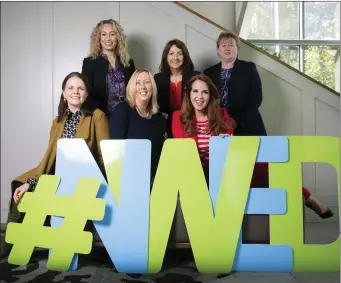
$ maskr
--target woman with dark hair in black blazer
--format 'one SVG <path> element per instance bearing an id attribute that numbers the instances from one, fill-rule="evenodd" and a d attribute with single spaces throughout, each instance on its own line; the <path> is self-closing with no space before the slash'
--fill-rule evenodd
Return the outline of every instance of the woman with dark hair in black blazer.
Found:
<path id="1" fill-rule="evenodd" d="M 131 76 L 135 70 L 134 61 L 129 57 L 127 40 L 126 36 L 121 25 L 116 21 L 110 19 L 99 22 L 93 30 L 90 39 L 90 56 L 83 61 L 82 73 L 87 76 L 90 87 L 90 97 L 97 107 L 109 116 L 115 107 L 125 99 L 126 93 L 126 86 Z"/>
<path id="2" fill-rule="evenodd" d="M 158 94 L 158 103 L 160 107 L 160 112 L 161 112 L 167 115 L 167 133 L 168 137 L 172 137 L 172 114 L 175 110 L 179 110 L 181 106 L 183 94 L 183 90 L 189 79 L 194 75 L 200 73 L 194 70 L 194 66 L 186 46 L 183 42 L 177 39 L 173 39 L 167 43 L 163 50 L 161 62 L 159 69 L 159 72 L 154 77 L 157 86 Z"/>
<path id="3" fill-rule="evenodd" d="M 218 56 L 220 57 L 221 62 L 203 71 L 213 82 L 220 92 L 221 98 L 221 107 L 225 108 L 231 118 L 235 136 L 266 136 L 267 134 L 259 109 L 262 102 L 262 89 L 261 80 L 254 63 L 237 59 L 239 46 L 239 38 L 231 32 L 222 32 L 219 36 L 216 44 Z M 307 188 L 302 187 L 302 191 L 305 201 L 305 205 L 317 213 L 322 218 L 328 218 L 333 216 L 332 211 L 325 205 L 312 196 Z M 256 163 L 253 176 L 252 183 L 253 187 L 268 187 L 269 182 L 268 173 L 268 163 Z"/>

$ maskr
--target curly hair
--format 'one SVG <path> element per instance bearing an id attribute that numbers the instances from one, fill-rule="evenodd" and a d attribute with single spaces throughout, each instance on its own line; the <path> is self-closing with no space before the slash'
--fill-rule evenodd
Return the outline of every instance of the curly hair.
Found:
<path id="1" fill-rule="evenodd" d="M 209 126 L 210 132 L 216 135 L 227 133 L 228 127 L 225 123 L 222 112 L 220 110 L 220 97 L 219 93 L 217 89 L 211 80 L 207 76 L 203 74 L 195 75 L 188 81 L 185 87 L 184 92 L 184 97 L 183 102 L 181 108 L 180 120 L 184 127 L 185 131 L 188 135 L 192 136 L 196 134 L 196 129 L 193 129 L 193 118 L 195 114 L 195 111 L 192 103 L 190 97 L 193 83 L 198 80 L 202 81 L 207 85 L 210 95 L 208 104 L 204 112 L 208 115 Z"/>
<path id="2" fill-rule="evenodd" d="M 161 62 L 159 67 L 159 71 L 162 72 L 170 74 L 170 68 L 167 59 L 168 54 L 172 46 L 174 45 L 181 50 L 182 50 L 184 59 L 183 64 L 181 67 L 183 72 L 184 73 L 188 74 L 192 74 L 192 73 L 194 69 L 194 65 L 192 61 L 188 50 L 185 44 L 185 43 L 178 39 L 174 39 L 172 40 L 168 41 L 163 50 Z"/>
<path id="3" fill-rule="evenodd" d="M 103 25 L 107 24 L 111 24 L 118 30 L 117 37 L 117 43 L 116 51 L 121 63 L 125 67 L 129 67 L 129 63 L 130 57 L 128 50 L 128 45 L 127 38 L 121 25 L 116 21 L 112 19 L 107 20 L 103 20 L 94 27 L 90 37 L 90 49 L 89 56 L 94 59 L 98 57 L 102 50 L 100 39 L 101 35 L 101 31 L 103 27 Z"/>

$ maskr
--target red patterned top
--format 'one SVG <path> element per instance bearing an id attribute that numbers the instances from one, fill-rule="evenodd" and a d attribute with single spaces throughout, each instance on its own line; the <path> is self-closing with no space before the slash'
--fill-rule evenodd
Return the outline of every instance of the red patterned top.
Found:
<path id="1" fill-rule="evenodd" d="M 173 113 L 172 126 L 172 130 L 174 138 L 191 138 L 195 140 L 197 145 L 201 160 L 202 164 L 207 164 L 209 160 L 209 140 L 211 136 L 215 136 L 213 132 L 212 134 L 209 130 L 208 120 L 202 121 L 196 121 L 195 117 L 193 117 L 193 126 L 196 130 L 197 134 L 190 137 L 185 131 L 184 127 L 181 122 L 180 119 L 181 112 L 178 110 Z M 230 118 L 226 110 L 221 107 L 221 112 L 223 116 L 224 121 L 227 126 L 226 134 L 233 135 L 233 130 Z"/>
<path id="2" fill-rule="evenodd" d="M 209 162 L 209 140 L 211 136 L 211 132 L 210 134 L 208 119 L 204 120 L 206 121 L 197 121 L 196 127 L 197 126 L 196 132 L 197 130 L 197 144 L 200 157 L 202 163 L 205 164 Z"/>

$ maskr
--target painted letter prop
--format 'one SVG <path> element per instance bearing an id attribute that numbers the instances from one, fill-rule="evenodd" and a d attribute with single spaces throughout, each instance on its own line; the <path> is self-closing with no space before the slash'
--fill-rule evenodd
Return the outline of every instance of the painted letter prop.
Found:
<path id="1" fill-rule="evenodd" d="M 26 212 L 23 224 L 11 223 L 7 227 L 6 242 L 14 244 L 8 261 L 13 264 L 27 264 L 35 246 L 51 248 L 47 269 L 54 270 L 76 270 L 78 255 L 73 253 L 90 253 L 92 236 L 83 231 L 86 220 L 91 219 L 113 263 L 119 272 L 132 273 L 160 272 L 162 265 L 179 196 L 186 225 L 197 268 L 201 272 L 227 273 L 233 271 L 286 272 L 335 272 L 340 270 L 340 245 L 339 238 L 333 243 L 326 245 L 305 245 L 303 241 L 302 188 L 301 162 L 325 162 L 334 166 L 339 176 L 340 140 L 334 137 L 213 137 L 210 141 L 210 177 L 208 190 L 196 145 L 192 139 L 169 139 L 165 142 L 150 195 L 150 169 L 151 143 L 146 140 L 102 140 L 101 145 L 108 184 L 83 139 L 58 140 L 56 176 L 41 176 L 35 193 L 26 193 L 18 207 L 19 211 Z M 241 228 L 244 214 L 270 214 L 270 244 L 241 244 Z M 249 188 L 255 162 L 269 162 L 270 188 Z M 52 228 L 42 226 L 46 215 L 52 215 Z M 55 241 L 59 234 L 63 235 L 59 241 Z"/>

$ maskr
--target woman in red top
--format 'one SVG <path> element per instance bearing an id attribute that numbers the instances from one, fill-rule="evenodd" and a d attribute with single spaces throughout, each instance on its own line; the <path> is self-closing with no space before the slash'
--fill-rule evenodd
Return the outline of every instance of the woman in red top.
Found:
<path id="1" fill-rule="evenodd" d="M 208 182 L 209 144 L 209 140 L 211 136 L 224 136 L 233 135 L 233 130 L 231 121 L 228 114 L 225 109 L 220 108 L 220 96 L 218 91 L 212 82 L 206 75 L 200 74 L 192 77 L 188 82 L 185 88 L 183 96 L 183 100 L 181 108 L 173 113 L 172 130 L 174 138 L 193 138 L 196 142 L 205 174 L 206 180 Z M 313 210 L 322 218 L 328 218 L 334 216 L 331 210 L 311 196 L 310 192 L 303 186 L 302 193 L 305 199 L 306 206 Z M 253 175 L 250 187 L 269 187 L 268 168 L 268 163 L 257 163 Z"/>
<path id="2" fill-rule="evenodd" d="M 159 71 L 161 71 L 154 76 L 158 92 L 158 97 L 159 111 L 167 116 L 167 133 L 168 137 L 172 137 L 172 131 L 171 127 L 172 123 L 172 114 L 175 110 L 179 110 L 181 107 L 184 86 L 187 84 L 188 79 L 199 72 L 195 71 L 189 52 L 184 42 L 183 42 L 178 39 L 168 41 L 163 50 Z"/>
<path id="3" fill-rule="evenodd" d="M 206 179 L 208 181 L 209 145 L 209 140 L 211 136 L 224 136 L 233 134 L 233 130 L 231 121 L 226 110 L 220 107 L 220 98 L 219 93 L 216 88 L 207 76 L 200 74 L 192 77 L 188 82 L 184 91 L 183 102 L 180 110 L 175 111 L 173 114 L 172 126 L 173 138 L 193 138 L 197 144 Z"/>

